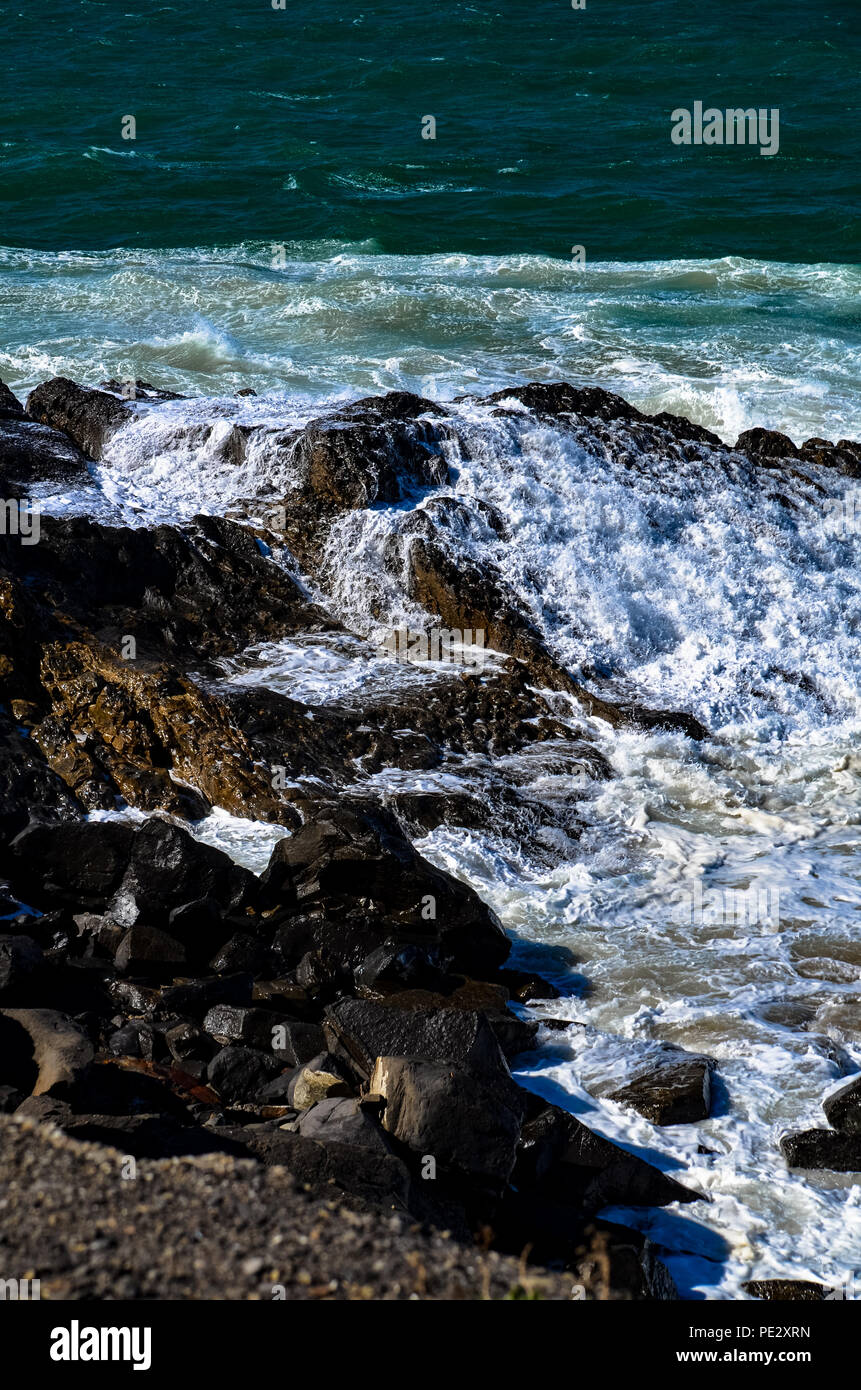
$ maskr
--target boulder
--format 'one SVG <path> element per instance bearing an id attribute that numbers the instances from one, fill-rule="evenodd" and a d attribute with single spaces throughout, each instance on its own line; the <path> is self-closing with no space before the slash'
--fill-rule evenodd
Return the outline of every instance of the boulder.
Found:
<path id="1" fill-rule="evenodd" d="M 41 906 L 66 906 L 103 914 L 122 879 L 130 860 L 137 827 L 126 821 L 79 822 L 64 824 L 34 824 L 23 830 L 12 842 L 9 852 L 9 871 L 13 881 L 20 886 L 23 895 Z"/>
<path id="2" fill-rule="evenodd" d="M 109 914 L 122 926 L 132 926 L 140 922 L 166 926 L 170 919 L 171 934 L 178 936 L 183 926 L 182 920 L 173 910 L 181 905 L 210 897 L 226 912 L 240 912 L 253 903 L 257 888 L 255 876 L 235 863 L 224 853 L 199 841 L 176 824 L 161 818 L 152 818 L 141 825 L 132 841 L 128 866 L 111 900 Z M 211 941 L 207 953 L 224 942 Z"/>
<path id="3" fill-rule="evenodd" d="M 847 1084 L 829 1095 L 823 1103 L 823 1109 L 829 1124 L 835 1129 L 849 1135 L 861 1135 L 861 1077 L 857 1077 Z"/>
<path id="4" fill-rule="evenodd" d="M 457 1170 L 471 1178 L 503 1186 L 512 1173 L 525 1105 L 524 1093 L 502 1072 L 488 1074 L 486 1069 L 474 1071 L 451 1062 L 435 1062 L 400 1056 L 382 1056 L 378 1057 L 370 1080 L 370 1092 L 385 1099 L 382 1126 L 400 1142 L 421 1157 L 432 1156 L 443 1170 Z"/>
<path id="5" fill-rule="evenodd" d="M 742 1288 L 754 1298 L 769 1301 L 823 1301 L 831 1290 L 826 1286 L 810 1281 L 783 1279 L 750 1280 L 742 1284 Z"/>
<path id="6" fill-rule="evenodd" d="M 161 975 L 175 973 L 175 967 L 185 961 L 186 953 L 181 943 L 160 929 L 139 924 L 127 929 L 115 954 L 115 966 L 119 972 L 137 975 Z"/>
<path id="7" fill-rule="evenodd" d="M 678 1058 L 670 1057 L 636 1076 L 623 1087 L 609 1093 L 608 1099 L 633 1108 L 654 1124 L 659 1126 L 697 1122 L 708 1118 L 711 1104 L 711 1071 L 714 1063 L 706 1057 L 683 1056 Z"/>
<path id="8" fill-rule="evenodd" d="M 394 940 L 428 949 L 437 948 L 440 967 L 479 975 L 504 963 L 510 945 L 497 918 L 472 889 L 429 864 L 414 849 L 389 811 L 371 806 L 352 807 L 343 803 L 312 808 L 317 814 L 293 835 L 278 842 L 261 880 L 261 905 L 265 908 L 296 905 L 302 911 L 283 925 L 281 952 L 296 965 L 308 950 L 324 949 L 335 952 L 341 964 L 356 970 L 374 949 Z"/>
<path id="9" fill-rule="evenodd" d="M 79 448 L 92 459 L 101 459 L 105 447 L 112 434 L 131 419 L 134 413 L 130 405 L 105 392 L 82 387 L 67 378 L 57 377 L 37 386 L 27 399 L 27 413 L 32 419 L 68 435 Z"/>
<path id="10" fill-rule="evenodd" d="M 780 1149 L 790 1168 L 817 1170 L 822 1169 L 841 1172 L 861 1172 L 861 1132 L 842 1133 L 830 1130 L 809 1130 L 785 1134 L 780 1141 Z"/>
<path id="11" fill-rule="evenodd" d="M 75 488 L 94 488 L 89 460 L 64 434 L 27 419 L 23 414 L 16 416 L 4 412 L 2 395 L 0 395 L 0 476 L 4 499 L 18 498 L 30 500 L 43 484 L 50 484 L 58 489 Z"/>
<path id="12" fill-rule="evenodd" d="M 529 1096 L 526 1120 L 522 1129 L 512 1181 L 516 1188 L 533 1189 L 583 1213 L 594 1213 L 609 1205 L 663 1206 L 675 1202 L 693 1202 L 703 1198 L 653 1166 L 592 1131 L 574 1116 L 534 1096 Z"/>
<path id="13" fill-rule="evenodd" d="M 263 1086 L 280 1070 L 281 1064 L 272 1053 L 265 1053 L 253 1048 L 231 1044 L 221 1049 L 208 1064 L 206 1070 L 207 1084 L 226 1102 L 246 1102 L 254 1099 Z"/>
<path id="14" fill-rule="evenodd" d="M 356 1099 L 332 1097 L 322 1100 L 301 1114 L 296 1124 L 296 1131 L 305 1138 L 315 1139 L 327 1146 L 332 1143 L 340 1143 L 384 1153 L 391 1152 L 381 1128 L 372 1117 L 368 1107 Z"/>
<path id="15" fill-rule="evenodd" d="M 368 1001 L 347 999 L 325 1009 L 324 1028 L 330 1051 L 349 1064 L 359 1077 L 369 1080 L 377 1058 L 399 1056 L 459 1064 L 494 1079 L 507 1079 L 510 1074 L 492 1028 L 483 1014 L 471 1010 L 423 1009 L 404 1011 Z"/>

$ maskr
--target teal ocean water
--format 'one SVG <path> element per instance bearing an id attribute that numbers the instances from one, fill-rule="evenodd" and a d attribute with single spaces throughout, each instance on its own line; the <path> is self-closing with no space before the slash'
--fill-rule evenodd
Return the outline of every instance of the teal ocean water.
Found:
<path id="1" fill-rule="evenodd" d="M 47 249 L 232 245 L 251 241 L 372 240 L 383 253 L 521 253 L 565 258 L 578 243 L 595 262 L 714 258 L 730 254 L 778 262 L 855 261 L 858 247 L 861 14 L 856 0 L 828 0 L 823 10 L 802 0 L 783 0 L 779 6 L 736 0 L 709 7 L 682 0 L 588 0 L 581 11 L 565 0 L 507 0 L 491 4 L 386 0 L 358 8 L 321 0 L 289 0 L 281 11 L 268 0 L 176 0 L 172 5 L 126 0 L 66 0 L 57 6 L 16 3 L 0 3 L 5 95 L 0 113 L 0 243 Z M 699 100 L 706 106 L 776 108 L 780 111 L 780 153 L 767 159 L 755 148 L 677 147 L 670 140 L 671 112 Z M 436 119 L 436 140 L 422 139 L 422 117 Z M 123 116 L 136 119 L 136 140 L 122 139 Z"/>

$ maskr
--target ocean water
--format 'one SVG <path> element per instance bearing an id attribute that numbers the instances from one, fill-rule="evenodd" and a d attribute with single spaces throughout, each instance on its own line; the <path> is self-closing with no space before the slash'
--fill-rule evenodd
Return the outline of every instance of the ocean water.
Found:
<path id="1" fill-rule="evenodd" d="M 595 262 L 715 258 L 726 254 L 805 263 L 854 261 L 859 243 L 858 82 L 861 17 L 856 0 L 829 0 L 814 13 L 806 0 L 734 0 L 710 8 L 679 0 L 591 0 L 579 11 L 567 0 L 511 0 L 493 5 L 447 0 L 424 6 L 389 0 L 357 8 L 322 0 L 289 0 L 279 12 L 266 0 L 218 0 L 218 4 L 77 0 L 40 8 L 5 0 L 0 5 L 5 95 L 0 115 L 0 242 L 46 250 L 232 244 L 253 240 L 374 240 L 385 253 L 444 252 L 567 256 L 575 243 Z M 670 142 L 671 112 L 701 100 L 705 106 L 779 109 L 780 149 L 772 159 L 753 148 L 679 147 Z M 422 117 L 436 119 L 436 139 L 422 139 Z M 136 118 L 135 140 L 122 138 L 126 116 Z"/>
<path id="2" fill-rule="evenodd" d="M 705 425 L 729 443 L 752 425 L 782 429 L 792 437 L 861 438 L 861 291 L 858 146 L 861 15 L 856 0 L 769 6 L 742 0 L 707 11 L 680 0 L 486 5 L 381 3 L 368 10 L 294 0 L 279 12 L 266 0 L 146 5 L 80 0 L 38 10 L 0 0 L 6 94 L 0 112 L 0 377 L 22 395 L 48 376 L 143 378 L 189 398 L 148 407 L 113 439 L 88 488 L 43 504 L 138 526 L 228 511 L 234 499 L 283 495 L 293 476 L 284 433 L 345 399 L 403 387 L 446 402 L 531 380 L 603 385 L 648 411 L 669 410 Z M 689 708 L 711 731 L 701 747 L 676 734 L 589 730 L 615 774 L 578 790 L 582 837 L 549 836 L 541 856 L 503 836 L 440 828 L 418 843 L 426 855 L 472 884 L 500 913 L 523 963 L 551 969 L 568 993 L 539 1012 L 570 1021 L 520 1067 L 521 1079 L 697 1189 L 702 1200 L 680 1209 L 609 1213 L 649 1231 L 688 1298 L 737 1298 L 743 1279 L 781 1276 L 861 1284 L 861 1188 L 846 1175 L 788 1173 L 777 1148 L 784 1130 L 824 1125 L 822 1096 L 861 1069 L 861 529 L 855 484 L 834 475 L 819 489 L 804 474 L 753 490 L 708 454 L 684 473 L 642 456 L 635 471 L 528 417 L 501 421 L 470 400 L 457 405 L 451 493 L 493 501 L 511 522 L 508 539 L 475 533 L 473 558 L 498 565 L 562 660 L 604 668 L 647 704 Z M 414 616 L 379 557 L 404 512 L 382 508 L 345 517 L 329 543 L 327 601 L 355 635 L 270 643 L 224 665 L 225 682 L 270 685 L 314 706 L 365 699 L 424 677 L 375 656 L 376 627 Z M 704 1124 L 657 1129 L 604 1094 L 664 1042 L 708 1053 L 718 1061 L 714 1115 Z M 780 109 L 780 151 L 673 146 L 669 113 L 695 103 Z M 281 831 L 216 811 L 194 831 L 259 872 Z M 571 793 L 548 747 L 507 766 L 522 789 L 553 808 Z M 385 769 L 367 781 L 382 798 L 403 787 L 474 785 L 484 769 L 467 762 L 440 775 Z M 234 423 L 260 425 L 240 468 L 226 447 Z M 574 733 L 584 732 L 581 711 L 559 699 Z M 436 117 L 436 140 L 421 139 L 424 116 Z M 842 526 L 826 503 L 843 500 Z"/>
<path id="3" fill-rule="evenodd" d="M 501 419 L 473 400 L 452 407 L 457 436 L 446 443 L 452 483 L 406 504 L 347 514 L 335 527 L 327 547 L 325 600 L 355 636 L 318 635 L 266 644 L 224 664 L 226 683 L 269 686 L 319 708 L 336 699 L 354 705 L 429 677 L 418 668 L 387 664 L 375 654 L 379 631 L 417 616 L 381 557 L 404 521 L 404 505 L 422 508 L 439 495 L 487 499 L 507 517 L 507 537 L 477 528 L 466 543 L 476 561 L 497 565 L 558 655 L 574 670 L 597 665 L 647 704 L 692 710 L 711 731 L 701 746 L 672 733 L 613 732 L 563 697 L 554 697 L 574 736 L 587 733 L 609 760 L 614 776 L 577 788 L 580 839 L 551 831 L 538 852 L 505 834 L 441 827 L 417 842 L 421 852 L 474 886 L 510 929 L 518 963 L 550 971 L 567 993 L 536 1012 L 570 1022 L 568 1031 L 543 1033 L 538 1050 L 518 1063 L 522 1083 L 573 1109 L 598 1130 L 680 1177 L 702 1197 L 684 1209 L 609 1211 L 650 1233 L 687 1298 L 738 1298 L 745 1279 L 784 1276 L 844 1285 L 861 1275 L 861 1189 L 851 1175 L 789 1172 L 777 1148 L 783 1132 L 825 1125 L 822 1098 L 861 1070 L 861 526 L 855 523 L 857 482 L 802 467 L 789 476 L 759 475 L 759 485 L 707 447 L 685 471 L 642 453 L 635 469 L 615 462 L 602 447 L 520 414 Z M 218 461 L 221 436 L 199 432 L 204 416 L 248 404 L 196 400 L 151 406 L 115 436 L 93 484 L 137 525 L 190 513 L 203 496 L 210 510 L 228 509 L 233 494 Z M 702 1124 L 657 1128 L 605 1095 L 666 1043 L 711 1055 L 717 1062 L 713 1116 Z M 277 424 L 301 420 L 309 405 L 272 396 L 250 405 L 270 422 L 236 483 L 245 496 L 291 483 Z M 572 789 L 549 744 L 504 762 L 523 794 L 550 807 L 564 805 Z M 487 768 L 479 758 L 437 773 L 383 769 L 365 781 L 382 798 L 406 789 L 477 789 Z M 280 831 L 216 813 L 196 832 L 259 870 Z M 91 510 L 91 500 L 69 498 L 69 507 Z"/>

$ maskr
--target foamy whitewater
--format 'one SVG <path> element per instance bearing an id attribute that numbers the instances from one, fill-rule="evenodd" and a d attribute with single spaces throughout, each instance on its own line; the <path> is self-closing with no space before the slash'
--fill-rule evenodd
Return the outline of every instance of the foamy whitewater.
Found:
<path id="1" fill-rule="evenodd" d="M 459 437 L 446 444 L 452 484 L 401 506 L 347 514 L 329 539 L 327 605 L 356 636 L 317 636 L 268 645 L 225 665 L 224 681 L 269 685 L 314 707 L 335 699 L 353 701 L 421 675 L 374 657 L 376 632 L 416 616 L 378 557 L 409 505 L 426 508 L 436 496 L 483 497 L 506 517 L 508 537 L 479 529 L 460 538 L 477 561 L 497 564 L 554 651 L 575 671 L 588 665 L 646 705 L 692 711 L 712 733 L 701 746 L 673 733 L 612 732 L 558 695 L 559 712 L 599 743 L 615 774 L 582 789 L 580 839 L 551 834 L 541 856 L 503 837 L 442 827 L 417 843 L 421 853 L 475 886 L 516 939 L 516 964 L 533 964 L 570 992 L 535 1012 L 572 1022 L 520 1063 L 519 1079 L 704 1195 L 685 1207 L 605 1213 L 649 1232 L 686 1298 L 737 1298 L 744 1279 L 786 1276 L 838 1285 L 861 1275 L 861 1189 L 850 1175 L 788 1172 L 777 1145 L 783 1131 L 825 1126 L 822 1097 L 861 1066 L 861 527 L 834 524 L 828 499 L 852 499 L 857 483 L 801 467 L 793 478 L 712 465 L 708 448 L 685 470 L 641 455 L 631 468 L 524 413 L 503 419 L 467 400 L 454 407 Z M 759 266 L 737 261 L 577 269 L 541 258 L 381 257 L 369 249 L 317 249 L 270 270 L 260 249 L 195 262 L 157 252 L 55 259 L 53 284 L 30 253 L 6 252 L 41 295 L 42 331 L 0 352 L 0 375 L 19 387 L 59 372 L 89 382 L 130 374 L 196 393 L 197 399 L 147 407 L 112 439 L 89 494 L 54 499 L 52 506 L 148 525 L 257 498 L 261 512 L 291 484 L 290 431 L 334 402 L 402 385 L 444 399 L 528 379 L 600 383 L 649 410 L 673 409 L 733 440 L 740 429 L 768 424 L 794 437 L 859 438 L 857 299 L 860 272 L 841 267 Z M 663 1042 L 717 1059 L 712 1119 L 661 1129 L 601 1096 Z M 279 831 L 215 812 L 197 832 L 258 870 Z M 524 790 L 551 804 L 567 790 L 546 745 L 511 768 Z M 470 761 L 441 775 L 388 770 L 368 779 L 370 789 L 451 785 L 481 773 Z M 239 462 L 229 448 L 233 424 L 260 425 Z M 75 285 L 75 333 L 60 334 L 57 305 Z M 234 400 L 233 389 L 253 384 L 260 398 Z"/>

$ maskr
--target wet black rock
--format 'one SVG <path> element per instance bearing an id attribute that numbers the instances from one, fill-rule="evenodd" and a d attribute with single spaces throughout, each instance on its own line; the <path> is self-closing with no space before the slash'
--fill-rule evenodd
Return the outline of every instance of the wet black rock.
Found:
<path id="1" fill-rule="evenodd" d="M 523 1125 L 512 1182 L 517 1188 L 535 1189 L 543 1195 L 581 1211 L 593 1213 L 608 1205 L 664 1205 L 702 1200 L 700 1196 L 656 1168 L 591 1131 L 572 1115 L 532 1095 L 526 1121 Z"/>
<path id="2" fill-rule="evenodd" d="M 403 943 L 438 948 L 445 968 L 471 973 L 502 965 L 511 948 L 497 918 L 474 891 L 428 863 L 414 849 L 391 814 L 381 808 L 354 808 L 343 803 L 313 808 L 316 818 L 276 845 L 261 881 L 261 905 L 271 908 L 301 904 L 303 914 L 285 922 L 279 940 L 283 955 L 285 934 L 290 937 L 294 964 L 309 950 L 335 950 L 342 965 L 357 969 L 373 950 L 394 938 Z"/>
<path id="3" fill-rule="evenodd" d="M 414 1057 L 382 1056 L 377 1059 L 369 1084 L 371 1094 L 381 1095 L 385 1102 L 382 1117 L 383 1128 L 420 1157 L 431 1156 L 443 1170 L 457 1169 L 469 1177 L 501 1185 L 507 1182 L 514 1166 L 520 1130 L 526 1107 L 525 1095 L 503 1070 L 473 1069 L 450 1062 L 429 1061 Z"/>
<path id="4" fill-rule="evenodd" d="M 206 899 L 215 900 L 224 912 L 241 912 L 254 903 L 257 887 L 255 876 L 239 866 L 224 853 L 195 839 L 191 834 L 168 820 L 155 817 L 145 822 L 134 834 L 127 868 L 110 902 L 109 913 L 120 925 L 131 926 L 141 921 L 154 925 L 170 925 L 171 933 L 178 937 L 189 935 L 191 944 L 196 946 L 197 924 L 192 928 L 176 910 L 179 905 Z M 214 939 L 207 943 L 209 956 L 232 933 L 226 931 L 221 941 Z"/>
<path id="5" fill-rule="evenodd" d="M 66 436 L 47 426 L 36 423 L 22 414 L 14 415 L 10 410 L 5 413 L 0 395 L 0 479 L 2 483 L 4 500 L 12 498 L 31 500 L 39 484 L 54 484 L 58 488 L 93 488 L 89 459 Z M 15 543 L 22 545 L 24 556 L 34 545 L 29 539 L 26 544 L 19 540 Z M 18 536 L 27 536 L 28 529 L 19 522 Z"/>
<path id="6" fill-rule="evenodd" d="M 678 1057 L 670 1056 L 634 1077 L 623 1087 L 609 1093 L 608 1098 L 636 1110 L 655 1125 L 694 1123 L 708 1118 L 711 1104 L 711 1072 L 714 1064 L 710 1058 L 683 1055 Z"/>
<path id="7" fill-rule="evenodd" d="M 0 379 L 0 420 L 17 419 L 25 415 L 23 406 L 5 382 Z"/>
<path id="8" fill-rule="evenodd" d="M 861 1132 L 842 1133 L 831 1130 L 808 1130 L 784 1135 L 780 1141 L 780 1149 L 790 1168 L 803 1169 L 823 1169 L 841 1172 L 861 1172 Z"/>
<path id="9" fill-rule="evenodd" d="M 482 1013 L 467 1010 L 421 1009 L 406 1011 L 363 1000 L 345 1000 L 326 1009 L 324 1027 L 330 1051 L 352 1068 L 358 1078 L 369 1082 L 377 1057 L 410 1057 L 457 1063 L 496 1078 L 509 1077 L 508 1068 L 490 1024 Z"/>
<path id="10" fill-rule="evenodd" d="M 67 905 L 81 911 L 104 913 L 123 876 L 130 861 L 136 829 L 131 823 L 103 821 L 30 826 L 16 836 L 9 849 L 9 872 L 13 882 L 21 885 L 22 894 L 28 895 L 37 906 Z"/>
<path id="11" fill-rule="evenodd" d="M 250 1047 L 231 1044 L 220 1050 L 208 1064 L 206 1070 L 206 1081 L 222 1099 L 228 1102 L 245 1102 L 254 1099 L 259 1091 L 280 1070 L 282 1063 L 271 1053 L 266 1053 Z"/>
<path id="12" fill-rule="evenodd" d="M 186 959 L 185 949 L 176 938 L 157 928 L 144 925 L 134 925 L 126 931 L 116 952 L 115 963 L 118 972 L 134 975 L 149 975 L 160 976 L 175 974 L 177 969 Z"/>
<path id="13" fill-rule="evenodd" d="M 830 1292 L 829 1287 L 809 1281 L 782 1279 L 768 1279 L 743 1282 L 742 1288 L 754 1298 L 769 1301 L 823 1301 Z"/>
<path id="14" fill-rule="evenodd" d="M 134 416 L 128 404 L 105 392 L 85 388 L 66 378 L 58 377 L 43 383 L 32 391 L 27 400 L 27 413 L 30 418 L 68 435 L 78 447 L 92 459 L 99 460 L 111 435 Z"/>
<path id="15" fill-rule="evenodd" d="M 858 1077 L 827 1097 L 823 1103 L 823 1107 L 826 1117 L 833 1128 L 846 1134 L 861 1135 L 861 1077 Z"/>

